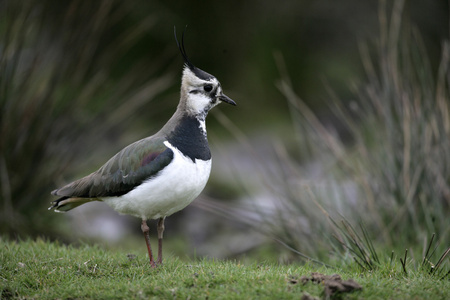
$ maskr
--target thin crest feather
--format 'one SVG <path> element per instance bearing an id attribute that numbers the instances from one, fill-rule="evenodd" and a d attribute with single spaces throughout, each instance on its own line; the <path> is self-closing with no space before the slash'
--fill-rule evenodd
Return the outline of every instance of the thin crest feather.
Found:
<path id="1" fill-rule="evenodd" d="M 174 34 L 177 45 L 184 59 L 184 64 L 200 79 L 208 81 L 214 79 L 215 77 L 208 73 L 194 66 L 190 61 L 187 55 L 184 44 L 184 36 L 186 31 L 187 25 L 183 32 L 181 40 L 181 46 L 177 38 L 176 29 L 175 25 L 174 27 Z"/>
<path id="2" fill-rule="evenodd" d="M 191 63 L 187 55 L 184 44 L 184 37 L 187 27 L 187 25 L 185 28 L 182 34 L 181 42 L 181 46 L 177 38 L 176 29 L 175 25 L 174 27 L 174 34 L 177 45 L 182 55 L 186 66 L 187 66 L 192 70 L 194 70 L 195 66 Z"/>

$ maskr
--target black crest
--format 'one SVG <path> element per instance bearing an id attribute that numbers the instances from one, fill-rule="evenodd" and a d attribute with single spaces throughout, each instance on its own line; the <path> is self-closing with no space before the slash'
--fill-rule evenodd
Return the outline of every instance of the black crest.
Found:
<path id="1" fill-rule="evenodd" d="M 206 72 L 194 66 L 190 61 L 187 55 L 184 44 L 184 36 L 186 31 L 187 25 L 185 28 L 182 34 L 181 41 L 181 46 L 177 38 L 176 29 L 175 25 L 174 28 L 174 34 L 177 45 L 183 57 L 185 65 L 199 78 L 203 80 L 210 80 L 214 78 L 215 77 Z"/>

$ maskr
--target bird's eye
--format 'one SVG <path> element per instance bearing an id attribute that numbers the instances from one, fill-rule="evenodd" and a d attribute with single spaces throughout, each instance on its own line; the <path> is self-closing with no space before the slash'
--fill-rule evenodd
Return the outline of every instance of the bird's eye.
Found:
<path id="1" fill-rule="evenodd" d="M 211 92 L 213 88 L 213 86 L 209 84 L 205 84 L 207 85 L 204 85 L 204 91 L 209 92 Z"/>

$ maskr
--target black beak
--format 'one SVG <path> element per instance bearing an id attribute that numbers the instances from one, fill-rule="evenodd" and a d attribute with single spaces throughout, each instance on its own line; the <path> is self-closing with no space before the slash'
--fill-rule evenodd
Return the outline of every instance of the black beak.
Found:
<path id="1" fill-rule="evenodd" d="M 232 105 L 235 106 L 237 105 L 233 100 L 224 94 L 223 94 L 219 96 L 218 95 L 218 99 L 221 101 Z"/>

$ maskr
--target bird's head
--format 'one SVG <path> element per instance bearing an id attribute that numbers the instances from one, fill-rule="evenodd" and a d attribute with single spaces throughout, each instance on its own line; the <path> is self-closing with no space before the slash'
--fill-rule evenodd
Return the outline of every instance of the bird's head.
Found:
<path id="1" fill-rule="evenodd" d="M 181 88 L 181 100 L 180 105 L 184 105 L 187 112 L 191 114 L 199 116 L 202 115 L 206 116 L 209 110 L 220 103 L 223 102 L 233 105 L 237 105 L 235 102 L 223 93 L 220 83 L 214 76 L 194 66 L 189 60 L 184 47 L 184 31 L 183 33 L 180 45 L 176 36 L 176 31 L 175 34 L 175 38 L 180 51 L 184 60 L 184 65 Z"/>

